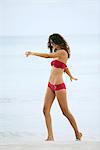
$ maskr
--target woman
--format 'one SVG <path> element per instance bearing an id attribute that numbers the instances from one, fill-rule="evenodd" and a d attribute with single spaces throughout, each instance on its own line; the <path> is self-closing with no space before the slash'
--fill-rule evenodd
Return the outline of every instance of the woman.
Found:
<path id="1" fill-rule="evenodd" d="M 54 140 L 52 128 L 52 124 L 50 112 L 51 107 L 55 98 L 56 97 L 58 101 L 60 107 L 63 114 L 69 121 L 71 125 L 74 130 L 76 139 L 79 140 L 81 140 L 82 134 L 79 130 L 77 126 L 76 122 L 72 114 L 69 109 L 67 101 L 66 91 L 66 87 L 64 82 L 63 81 L 63 72 L 65 72 L 69 75 L 71 82 L 74 78 L 74 80 L 78 80 L 72 76 L 66 64 L 68 59 L 70 56 L 70 49 L 67 43 L 63 37 L 59 34 L 53 34 L 49 36 L 48 43 L 48 48 L 50 49 L 50 53 L 40 53 L 28 51 L 25 53 L 28 58 L 29 55 L 33 55 L 46 58 L 53 58 L 53 60 L 51 63 L 52 69 L 51 67 L 51 72 L 50 77 L 48 83 L 48 85 L 45 96 L 44 103 L 43 111 L 45 118 L 48 134 L 47 140 Z M 53 51 L 54 49 L 54 53 Z"/>

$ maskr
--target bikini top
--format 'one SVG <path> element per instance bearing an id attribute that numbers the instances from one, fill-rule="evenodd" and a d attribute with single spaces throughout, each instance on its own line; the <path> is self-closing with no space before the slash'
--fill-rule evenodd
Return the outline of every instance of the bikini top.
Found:
<path id="1" fill-rule="evenodd" d="M 68 66 L 66 64 L 58 60 L 54 60 L 51 62 L 51 66 L 53 66 L 57 68 L 61 68 L 64 69 L 65 72 L 65 68 Z"/>

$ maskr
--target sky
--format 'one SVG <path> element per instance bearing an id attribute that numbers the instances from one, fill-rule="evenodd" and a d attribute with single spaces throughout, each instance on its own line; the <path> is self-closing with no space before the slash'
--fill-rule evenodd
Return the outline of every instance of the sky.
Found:
<path id="1" fill-rule="evenodd" d="M 100 1 L 98 0 L 0 0 L 0 36 L 28 36 L 41 35 L 45 35 L 53 33 L 58 33 L 74 35 L 75 34 L 100 34 L 100 28 L 99 30 L 100 22 Z"/>

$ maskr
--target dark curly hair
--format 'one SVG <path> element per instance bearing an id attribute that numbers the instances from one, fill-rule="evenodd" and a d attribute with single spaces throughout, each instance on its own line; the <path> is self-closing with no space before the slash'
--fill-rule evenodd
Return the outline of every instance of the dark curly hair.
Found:
<path id="1" fill-rule="evenodd" d="M 48 39 L 48 48 L 50 49 L 50 53 L 51 53 L 53 52 L 53 48 L 51 44 L 51 39 L 53 43 L 60 46 L 60 48 L 65 50 L 68 54 L 68 59 L 70 56 L 70 49 L 66 41 L 65 40 L 60 34 L 55 33 L 51 35 L 50 35 Z M 55 48 L 54 53 L 56 50 Z"/>

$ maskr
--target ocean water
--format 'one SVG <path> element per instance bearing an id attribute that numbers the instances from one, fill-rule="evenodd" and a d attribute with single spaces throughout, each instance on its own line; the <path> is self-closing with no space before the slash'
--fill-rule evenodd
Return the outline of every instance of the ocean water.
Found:
<path id="1" fill-rule="evenodd" d="M 49 52 L 47 48 L 47 36 L 36 36 L 34 37 L 0 37 L 0 144 L 18 142 L 32 142 L 32 139 L 44 139 L 46 136 L 46 129 L 45 125 L 44 118 L 42 111 L 44 97 L 48 81 L 50 70 L 50 63 L 51 59 L 47 59 L 34 56 L 26 58 L 25 55 L 25 51 L 30 50 L 47 53 Z M 73 113 L 76 119 L 80 129 L 84 135 L 84 140 L 100 140 L 100 121 L 99 117 L 100 113 L 100 76 L 100 35 L 70 35 L 66 37 L 71 49 L 71 57 L 67 64 L 71 71 L 73 75 L 77 77 L 79 81 L 70 82 L 69 77 L 64 73 L 64 80 L 67 87 L 68 102 Z M 56 98 L 51 110 L 52 117 L 53 123 L 54 134 L 56 139 L 63 140 L 74 140 L 74 134 L 72 129 L 69 123 L 63 116 L 59 107 Z"/>

